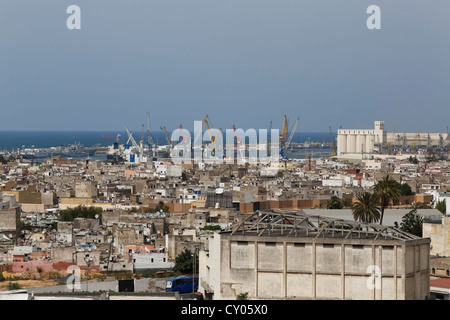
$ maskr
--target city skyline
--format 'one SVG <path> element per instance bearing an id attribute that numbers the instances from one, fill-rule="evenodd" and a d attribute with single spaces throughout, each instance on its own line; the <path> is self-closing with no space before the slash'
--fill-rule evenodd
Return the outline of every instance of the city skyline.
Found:
<path id="1" fill-rule="evenodd" d="M 121 1 L 52 1 L 28 3 L 24 1 L 3 1 L 0 5 L 0 38 L 3 44 L 1 52 L 0 101 L 1 109 L 0 130 L 87 131 L 118 131 L 127 126 L 136 130 L 146 122 L 146 112 L 150 112 L 152 130 L 159 131 L 159 126 L 193 128 L 193 121 L 200 120 L 207 114 L 216 128 L 268 128 L 271 120 L 274 128 L 281 128 L 284 113 L 292 122 L 300 116 L 297 132 L 327 132 L 330 125 L 335 133 L 339 127 L 354 129 L 372 128 L 375 120 L 385 121 L 387 131 L 392 132 L 395 125 L 397 132 L 445 132 L 448 125 L 450 94 L 447 89 L 450 84 L 450 46 L 444 23 L 450 3 L 438 0 L 432 8 L 420 0 L 391 2 L 380 0 L 370 3 L 338 2 L 328 1 L 318 4 L 311 1 L 258 2 L 244 1 L 209 2 L 196 0 L 180 2 L 135 1 L 131 4 Z M 371 4 L 379 5 L 382 13 L 381 30 L 368 30 L 366 9 Z M 73 3 L 81 7 L 81 30 L 67 30 L 67 7 Z"/>

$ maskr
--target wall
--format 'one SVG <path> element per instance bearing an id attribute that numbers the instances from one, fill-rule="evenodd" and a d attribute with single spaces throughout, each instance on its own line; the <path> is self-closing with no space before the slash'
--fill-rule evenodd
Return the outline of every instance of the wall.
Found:
<path id="1" fill-rule="evenodd" d="M 168 269 L 173 268 L 175 262 L 169 262 L 167 253 L 149 253 L 147 254 L 133 254 L 132 257 L 134 263 L 134 267 L 135 271 L 149 270 L 164 269 Z"/>
<path id="2" fill-rule="evenodd" d="M 75 247 L 63 247 L 65 248 L 52 247 L 51 252 L 51 258 L 54 263 L 65 262 L 72 262 L 72 259 L 74 259 L 74 253 L 76 252 Z"/>
<path id="3" fill-rule="evenodd" d="M 235 235 L 229 239 L 221 233 L 213 236 L 220 238 L 220 258 L 215 251 L 215 262 L 205 254 L 200 255 L 201 279 L 205 284 L 202 290 L 214 286 L 214 299 L 235 299 L 238 294 L 247 292 L 250 298 L 277 299 L 281 298 L 316 299 L 363 299 L 373 300 L 386 299 L 390 300 L 401 299 L 425 299 L 429 294 L 429 239 L 412 240 L 407 242 L 392 240 L 377 241 L 356 239 L 350 240 L 319 238 L 249 237 Z M 370 286 L 373 276 L 370 266 L 381 273 L 380 287 Z M 210 241 L 208 254 L 213 254 L 211 245 L 215 241 Z M 220 274 L 219 279 L 211 276 Z M 217 273 L 216 268 L 220 268 L 220 273 Z"/>
<path id="4" fill-rule="evenodd" d="M 51 261 L 33 261 L 29 262 L 13 262 L 12 267 L 12 272 L 17 273 L 25 272 L 29 269 L 36 271 L 39 269 L 37 268 L 43 269 L 41 270 L 46 271 L 53 270 L 53 262 Z"/>
<path id="5" fill-rule="evenodd" d="M 431 248 L 430 253 L 431 255 L 448 256 L 450 255 L 450 216 L 444 216 L 441 224 L 429 223 L 423 223 L 423 237 L 429 237 L 431 240 Z"/>

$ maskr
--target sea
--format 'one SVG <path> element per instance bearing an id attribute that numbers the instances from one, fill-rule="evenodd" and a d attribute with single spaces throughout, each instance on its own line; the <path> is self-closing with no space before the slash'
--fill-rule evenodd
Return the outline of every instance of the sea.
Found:
<path id="1" fill-rule="evenodd" d="M 0 151 L 9 152 L 24 148 L 43 148 L 66 145 L 72 144 L 76 142 L 88 147 L 106 147 L 112 145 L 116 140 L 116 136 L 120 134 L 119 143 L 123 144 L 128 142 L 128 134 L 124 131 L 27 131 L 0 131 Z M 315 147 L 306 147 L 287 152 L 287 157 L 299 159 L 308 158 L 310 154 L 312 158 L 319 158 L 323 156 L 329 156 L 331 152 L 331 148 L 327 145 L 320 145 L 332 142 L 330 132 L 296 132 L 292 139 L 292 143 L 303 143 L 316 144 Z M 167 144 L 164 132 L 158 131 L 152 131 L 151 135 L 156 144 L 161 145 Z M 97 154 L 89 158 L 93 160 L 102 160 L 106 159 L 106 155 L 102 154 Z M 133 138 L 138 142 L 141 138 L 141 132 L 136 130 L 133 134 Z M 146 131 L 143 138 L 146 142 Z M 336 138 L 336 133 L 333 133 L 333 137 Z"/>

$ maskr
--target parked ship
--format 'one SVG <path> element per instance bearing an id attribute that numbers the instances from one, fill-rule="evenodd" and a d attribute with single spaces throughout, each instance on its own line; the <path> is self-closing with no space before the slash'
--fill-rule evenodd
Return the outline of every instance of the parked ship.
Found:
<path id="1" fill-rule="evenodd" d="M 66 146 L 60 146 L 45 148 L 22 148 L 20 153 L 24 159 L 33 159 L 46 158 L 54 156 L 69 157 L 82 157 L 93 156 L 98 149 L 96 146 L 92 147 L 86 147 L 78 142 L 76 140 L 74 144 L 70 144 Z"/>

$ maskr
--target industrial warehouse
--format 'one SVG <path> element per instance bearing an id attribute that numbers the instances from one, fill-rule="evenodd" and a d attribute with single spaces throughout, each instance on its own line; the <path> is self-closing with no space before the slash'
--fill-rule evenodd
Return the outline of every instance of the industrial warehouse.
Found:
<path id="1" fill-rule="evenodd" d="M 284 212 L 262 211 L 255 213 L 233 227 L 232 231 L 217 233 L 210 237 L 205 247 L 200 253 L 200 267 L 201 291 L 210 299 L 234 299 L 238 294 L 247 293 L 253 299 L 385 299 L 393 300 L 416 299 L 427 299 L 430 294 L 429 284 L 430 280 L 429 267 L 430 239 L 417 237 L 394 228 L 385 226 L 304 214 L 300 211 Z"/>

